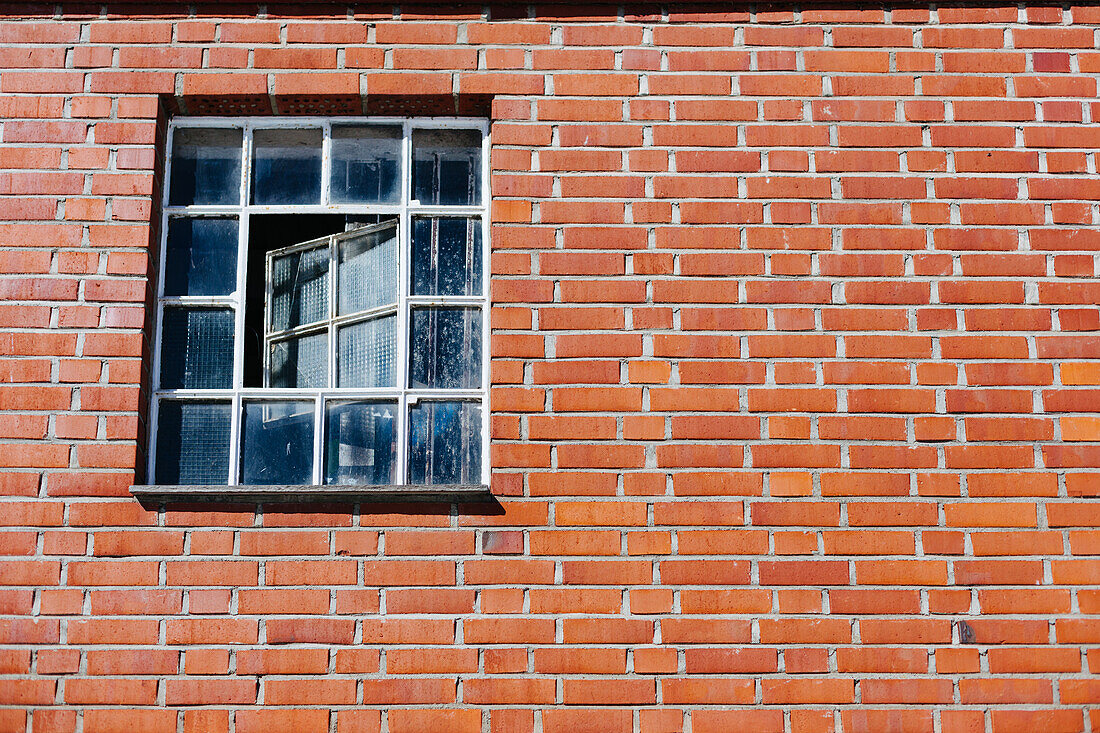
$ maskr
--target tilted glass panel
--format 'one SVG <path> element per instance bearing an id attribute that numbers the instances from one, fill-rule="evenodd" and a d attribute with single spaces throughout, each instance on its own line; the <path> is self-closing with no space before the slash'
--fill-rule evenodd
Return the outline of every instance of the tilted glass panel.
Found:
<path id="1" fill-rule="evenodd" d="M 253 166 L 252 203 L 263 205 L 286 204 L 319 204 L 321 183 L 322 133 L 320 129 L 260 129 L 253 133 L 254 162 Z"/>
<path id="2" fill-rule="evenodd" d="M 412 484 L 478 484 L 481 480 L 481 406 L 474 402 L 420 401 L 409 409 L 408 446 L 408 481 Z"/>
<path id="3" fill-rule="evenodd" d="M 245 485 L 299 485 L 312 483 L 312 463 L 314 424 L 314 403 L 310 401 L 245 401 L 243 407 L 240 482 Z"/>
<path id="4" fill-rule="evenodd" d="M 397 229 L 395 225 L 342 240 L 339 244 L 337 276 L 338 282 L 338 315 L 349 315 L 397 301 L 399 280 Z"/>
<path id="5" fill-rule="evenodd" d="M 413 388 L 453 388 L 476 389 L 481 386 L 482 349 L 481 344 L 481 312 L 479 308 L 416 308 L 411 311 L 410 359 L 409 386 Z"/>
<path id="6" fill-rule="evenodd" d="M 414 219 L 412 237 L 412 295 L 476 296 L 482 294 L 482 249 L 480 220 L 473 218 L 436 217 Z"/>
<path id="7" fill-rule="evenodd" d="M 414 130 L 413 135 L 413 198 L 426 205 L 478 205 L 481 200 L 481 133 L 476 130 Z"/>
<path id="8" fill-rule="evenodd" d="M 327 386 L 328 378 L 328 337 L 327 330 L 319 333 L 290 338 L 272 343 L 270 347 L 269 381 L 267 386 L 281 388 L 323 388 Z"/>
<path id="9" fill-rule="evenodd" d="M 166 307 L 163 314 L 160 344 L 160 389 L 219 389 L 232 387 L 234 348 L 234 312 L 227 308 L 198 308 Z"/>
<path id="10" fill-rule="evenodd" d="M 271 277 L 272 295 L 270 331 L 277 332 L 327 319 L 329 314 L 329 288 L 328 273 L 330 252 L 326 242 L 314 248 L 294 252 L 272 259 Z"/>
<path id="11" fill-rule="evenodd" d="M 401 127 L 385 126 L 359 126 L 333 125 L 331 133 L 331 155 L 330 198 L 333 203 L 397 203 L 400 198 L 400 174 L 399 165 L 402 144 Z"/>
<path id="12" fill-rule="evenodd" d="M 396 387 L 396 315 L 390 315 L 360 322 L 340 328 L 338 334 L 337 387 Z"/>
<path id="13" fill-rule="evenodd" d="M 330 402 L 326 407 L 325 448 L 325 484 L 348 484 L 387 485 L 395 483 L 397 440 L 396 428 L 397 406 L 395 402 Z"/>
<path id="14" fill-rule="evenodd" d="M 200 402 L 164 400 L 159 403 L 156 437 L 156 462 L 154 483 L 162 485 L 223 485 L 227 483 L 229 472 L 230 427 L 232 415 L 231 402 Z"/>
<path id="15" fill-rule="evenodd" d="M 238 224 L 236 218 L 192 218 L 174 217 L 169 220 L 165 261 L 164 293 L 169 296 L 196 295 L 212 296 L 229 295 L 236 289 L 238 237 Z"/>
<path id="16" fill-rule="evenodd" d="M 239 203 L 240 197 L 243 134 L 240 129 L 196 128 L 178 128 L 174 131 L 171 158 L 171 176 L 169 188 L 169 205 L 234 205 Z"/>

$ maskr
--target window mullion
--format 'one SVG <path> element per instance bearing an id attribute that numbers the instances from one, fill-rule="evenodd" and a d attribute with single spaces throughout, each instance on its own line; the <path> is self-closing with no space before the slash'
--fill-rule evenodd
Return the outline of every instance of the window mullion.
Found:
<path id="1" fill-rule="evenodd" d="M 397 350 L 398 406 L 396 419 L 397 439 L 397 465 L 395 469 L 395 480 L 399 483 L 406 483 L 409 444 L 407 424 L 409 407 L 407 390 L 408 380 L 409 315 L 408 310 L 411 240 L 411 221 L 409 207 L 412 191 L 412 161 L 411 124 L 407 119 L 403 124 L 401 167 L 401 210 L 398 237 L 399 277 L 397 323 Z"/>

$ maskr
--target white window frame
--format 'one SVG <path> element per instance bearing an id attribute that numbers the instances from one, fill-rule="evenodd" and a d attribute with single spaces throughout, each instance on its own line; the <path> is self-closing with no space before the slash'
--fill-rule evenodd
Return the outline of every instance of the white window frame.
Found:
<path id="1" fill-rule="evenodd" d="M 162 198 L 156 307 L 150 381 L 152 385 L 147 452 L 147 477 L 154 480 L 159 406 L 162 399 L 231 401 L 230 448 L 228 486 L 240 486 L 243 401 L 250 398 L 314 400 L 313 486 L 323 486 L 325 402 L 361 399 L 388 400 L 397 402 L 397 446 L 396 485 L 407 485 L 408 412 L 419 401 L 467 401 L 481 404 L 481 485 L 489 484 L 489 381 L 490 349 L 489 333 L 490 235 L 489 126 L 487 120 L 474 118 L 336 117 L 286 117 L 204 117 L 172 119 L 168 125 Z M 354 388 L 292 389 L 243 387 L 246 285 L 250 216 L 261 214 L 332 214 L 397 216 L 400 280 L 396 332 L 397 386 L 393 388 Z M 482 331 L 481 389 L 409 389 L 409 309 L 418 306 L 479 306 Z M 167 305 L 233 307 L 235 315 L 232 389 L 160 389 L 162 320 Z M 234 216 L 238 221 L 237 281 L 235 291 L 228 296 L 165 296 L 164 288 L 169 218 L 182 215 Z M 480 218 L 482 241 L 482 293 L 474 296 L 410 296 L 411 222 L 417 216 L 459 216 Z M 401 126 L 402 132 L 400 171 L 401 200 L 396 204 L 330 204 L 331 130 L 333 125 Z M 227 128 L 243 130 L 240 197 L 237 205 L 169 205 L 174 133 L 183 128 Z M 306 205 L 257 205 L 251 203 L 253 133 L 260 129 L 302 129 L 322 129 L 321 203 Z M 412 199 L 412 135 L 414 130 L 446 130 L 450 129 L 478 130 L 481 134 L 481 203 L 476 206 L 432 206 Z"/>

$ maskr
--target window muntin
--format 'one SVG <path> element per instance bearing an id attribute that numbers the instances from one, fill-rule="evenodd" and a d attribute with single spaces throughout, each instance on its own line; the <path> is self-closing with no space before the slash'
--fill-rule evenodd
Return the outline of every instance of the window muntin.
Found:
<path id="1" fill-rule="evenodd" d="M 422 484 L 487 484 L 487 292 L 487 129 L 482 121 L 365 119 L 225 120 L 175 120 L 170 127 L 153 372 L 149 477 L 161 485 Z M 287 223 L 322 221 L 323 234 L 270 247 L 269 236 Z M 342 232 L 324 229 L 343 216 Z"/>

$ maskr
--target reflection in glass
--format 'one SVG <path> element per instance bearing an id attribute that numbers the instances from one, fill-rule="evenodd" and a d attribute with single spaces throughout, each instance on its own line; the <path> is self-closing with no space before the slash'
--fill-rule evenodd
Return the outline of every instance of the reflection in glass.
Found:
<path id="1" fill-rule="evenodd" d="M 481 313 L 479 308 L 418 308 L 411 310 L 410 358 L 409 386 L 415 388 L 456 388 L 475 389 L 481 386 Z"/>
<path id="2" fill-rule="evenodd" d="M 408 481 L 412 484 L 479 484 L 481 480 L 481 409 L 479 404 L 472 402 L 421 401 L 410 407 L 408 434 Z"/>
<path id="3" fill-rule="evenodd" d="M 283 204 L 316 204 L 320 203 L 321 155 L 322 132 L 318 129 L 262 129 L 254 131 L 253 138 L 254 160 L 252 202 L 260 205 Z"/>
<path id="4" fill-rule="evenodd" d="M 241 179 L 242 131 L 238 129 L 224 129 L 178 128 L 174 131 L 171 158 L 171 176 L 169 188 L 169 205 L 215 204 L 234 205 L 239 203 Z"/>
<path id="5" fill-rule="evenodd" d="M 418 218 L 413 221 L 412 244 L 412 290 L 414 295 L 480 295 L 482 291 L 482 249 L 480 220 L 471 218 Z"/>
<path id="6" fill-rule="evenodd" d="M 171 296 L 192 295 L 218 296 L 231 294 L 236 288 L 238 238 L 237 220 L 233 218 L 192 218 L 172 217 L 168 225 L 164 287 L 165 295 Z"/>
<path id="7" fill-rule="evenodd" d="M 337 387 L 396 387 L 395 367 L 396 335 L 396 315 L 390 315 L 364 321 L 340 328 L 338 334 Z"/>
<path id="8" fill-rule="evenodd" d="M 399 181 L 399 163 L 401 152 L 401 129 L 397 127 L 333 125 L 331 133 L 331 157 L 330 198 L 333 203 L 396 203 L 400 198 Z"/>
<path id="9" fill-rule="evenodd" d="M 413 198 L 426 205 L 478 205 L 481 200 L 481 133 L 476 130 L 414 130 L 413 135 Z"/>
<path id="10" fill-rule="evenodd" d="M 309 335 L 290 338 L 270 344 L 270 374 L 268 386 L 283 388 L 322 388 L 327 386 L 328 366 L 327 330 Z"/>
<path id="11" fill-rule="evenodd" d="M 272 263 L 271 284 L 272 288 L 271 331 L 276 332 L 327 319 L 329 306 L 328 286 L 329 249 L 326 242 L 313 249 L 301 250 L 273 259 Z"/>
<path id="12" fill-rule="evenodd" d="M 229 388 L 233 385 L 234 315 L 232 310 L 223 308 L 194 308 L 166 307 L 162 318 L 160 365 L 160 389 L 206 389 Z"/>
<path id="13" fill-rule="evenodd" d="M 161 485 L 225 485 L 228 481 L 231 406 L 229 402 L 166 401 L 160 401 L 156 433 L 156 462 L 153 483 Z"/>
<path id="14" fill-rule="evenodd" d="M 352 484 L 387 485 L 395 483 L 396 453 L 396 402 L 342 402 L 328 404 L 326 412 L 325 443 L 325 484 Z"/>
<path id="15" fill-rule="evenodd" d="M 312 460 L 314 427 L 313 418 L 314 403 L 310 401 L 245 401 L 241 433 L 241 459 L 240 482 L 245 485 L 284 485 L 312 483 Z"/>
<path id="16" fill-rule="evenodd" d="M 338 262 L 338 315 L 349 315 L 397 301 L 399 280 L 398 267 L 398 246 L 397 229 L 396 225 L 343 240 L 339 243 Z"/>

